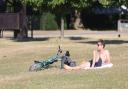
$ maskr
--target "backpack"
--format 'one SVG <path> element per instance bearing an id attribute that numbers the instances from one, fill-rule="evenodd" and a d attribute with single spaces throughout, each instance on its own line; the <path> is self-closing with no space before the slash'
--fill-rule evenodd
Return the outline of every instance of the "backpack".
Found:
<path id="1" fill-rule="evenodd" d="M 68 66 L 72 67 L 76 66 L 76 62 L 74 61 L 70 58 L 70 54 L 69 51 L 66 51 L 65 55 L 61 57 L 61 69 L 65 68 L 64 67 L 64 65 L 68 65 Z"/>

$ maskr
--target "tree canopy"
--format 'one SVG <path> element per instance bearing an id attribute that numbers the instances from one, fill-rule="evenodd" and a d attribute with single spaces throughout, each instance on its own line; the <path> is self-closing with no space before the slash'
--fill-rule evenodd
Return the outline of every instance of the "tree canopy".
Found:
<path id="1" fill-rule="evenodd" d="M 63 5 L 67 3 L 71 5 L 73 7 L 78 9 L 83 8 L 84 8 L 91 5 L 93 2 L 98 1 L 103 5 L 108 5 L 109 6 L 114 5 L 115 6 L 126 5 L 127 7 L 128 3 L 127 0 L 20 0 L 24 3 L 29 4 L 34 6 L 39 7 L 45 4 L 46 4 L 51 7 L 53 8 L 60 5 Z"/>
<path id="2" fill-rule="evenodd" d="M 119 6 L 124 5 L 128 6 L 128 4 L 127 0 L 99 0 L 100 3 L 104 5 L 111 6 Z"/>
<path id="3" fill-rule="evenodd" d="M 40 7 L 41 6 L 46 5 L 52 8 L 55 8 L 57 6 L 68 4 L 72 7 L 76 8 L 77 9 L 83 8 L 88 6 L 92 3 L 90 2 L 93 2 L 93 0 L 23 0 L 22 2 L 26 4 L 32 5 L 36 7 Z"/>
<path id="4" fill-rule="evenodd" d="M 93 5 L 93 3 L 97 1 L 103 5 L 104 6 L 108 6 L 106 7 L 113 6 L 119 6 L 123 5 L 128 6 L 128 4 L 127 0 L 0 0 L 0 4 L 2 4 L 3 2 L 3 6 L 5 2 L 6 4 L 7 2 L 12 4 L 14 6 L 19 5 L 17 4 L 22 2 L 23 5 L 28 5 L 35 9 L 39 9 L 40 7 L 42 10 L 42 7 L 45 7 L 45 9 L 49 8 L 52 9 L 58 7 L 56 8 L 60 7 L 64 8 L 62 7 L 70 7 L 75 9 L 80 10 L 89 6 Z M 67 6 L 64 6 L 65 5 Z"/>

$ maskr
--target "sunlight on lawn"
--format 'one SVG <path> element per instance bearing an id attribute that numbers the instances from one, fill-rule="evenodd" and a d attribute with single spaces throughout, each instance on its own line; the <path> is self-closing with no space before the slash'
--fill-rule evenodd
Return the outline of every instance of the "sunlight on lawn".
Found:
<path id="1" fill-rule="evenodd" d="M 49 38 L 48 40 L 42 41 L 36 41 L 20 42 L 16 42 L 12 40 L 4 38 L 4 39 L 0 38 L 0 89 L 127 89 L 128 87 L 128 59 L 127 61 L 128 55 L 128 37 L 125 35 L 124 37 L 118 38 L 117 36 L 113 35 L 110 36 L 106 35 L 87 35 L 89 36 L 79 37 L 75 37 L 62 39 L 62 40 L 58 38 Z M 110 52 L 111 56 L 111 60 L 114 65 L 112 68 L 101 69 L 97 70 L 90 70 L 84 71 L 86 70 L 71 71 L 61 70 L 60 67 L 60 62 L 55 63 L 48 69 L 36 72 L 28 72 L 28 67 L 32 64 L 34 60 L 42 60 L 46 59 L 55 54 L 57 50 L 59 45 L 62 47 L 63 51 L 69 50 L 71 54 L 71 58 L 77 62 L 78 66 L 82 61 L 91 59 L 93 49 L 95 49 L 96 45 L 95 46 L 96 41 L 101 38 L 102 38 L 106 41 L 107 45 L 106 47 Z"/>

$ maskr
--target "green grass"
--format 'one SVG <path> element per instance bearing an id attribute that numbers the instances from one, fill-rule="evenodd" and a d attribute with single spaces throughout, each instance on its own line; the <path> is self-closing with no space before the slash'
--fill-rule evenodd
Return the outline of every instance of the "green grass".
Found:
<path id="1" fill-rule="evenodd" d="M 127 42 L 128 37 L 126 36 L 119 38 L 113 35 L 109 36 L 107 35 L 101 36 L 103 35 L 90 35 L 78 39 L 76 38 L 71 38 L 73 39 L 66 38 L 62 40 L 61 40 L 57 38 L 51 38 L 45 41 L 39 41 L 19 42 L 15 42 L 15 41 L 4 38 L 5 39 L 0 39 L 0 89 L 127 89 L 128 87 L 128 56 L 128 40 Z M 112 68 L 108 68 L 96 70 L 83 70 L 71 71 L 61 70 L 60 67 L 60 62 L 58 62 L 54 64 L 48 69 L 37 72 L 28 72 L 29 65 L 30 66 L 33 62 L 33 60 L 46 59 L 56 53 L 58 45 L 61 45 L 62 49 L 64 49 L 64 51 L 69 50 L 71 54 L 71 57 L 76 61 L 78 66 L 83 60 L 89 61 L 88 60 L 92 58 L 92 53 L 93 49 L 95 49 L 96 45 L 91 43 L 96 41 L 101 38 L 105 39 L 107 43 L 108 43 L 106 47 L 110 52 L 111 56 L 111 60 L 114 65 Z"/>

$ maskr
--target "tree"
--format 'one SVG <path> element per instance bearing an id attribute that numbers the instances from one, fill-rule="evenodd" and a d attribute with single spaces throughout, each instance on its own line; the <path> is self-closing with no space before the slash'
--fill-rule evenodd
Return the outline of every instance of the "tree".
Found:
<path id="1" fill-rule="evenodd" d="M 51 11 L 55 13 L 60 15 L 61 17 L 61 34 L 63 35 L 61 35 L 63 38 L 64 26 L 64 19 L 65 13 L 67 13 L 71 11 L 72 9 L 77 10 L 78 13 L 81 9 L 86 7 L 90 5 L 93 1 L 91 0 L 23 0 L 22 2 L 26 4 L 32 5 L 34 7 L 32 8 L 38 9 L 45 6 L 45 9 L 49 9 L 49 7 Z"/>
<path id="2" fill-rule="evenodd" d="M 63 7 L 59 9 L 61 9 L 61 14 L 62 12 L 64 16 L 64 13 L 68 13 L 69 10 L 71 13 L 71 10 L 74 10 L 75 14 L 74 12 L 75 16 L 74 27 L 75 29 L 79 29 L 78 26 L 80 26 L 81 19 L 80 18 L 80 12 L 82 9 L 87 7 L 90 6 L 93 1 L 91 0 L 51 0 L 53 1 L 49 4 L 52 4 L 54 8 L 55 7 Z M 64 8 L 63 10 L 64 6 L 68 7 L 65 9 Z"/>
<path id="3" fill-rule="evenodd" d="M 61 30 L 63 33 L 64 26 L 63 28 L 64 22 L 63 24 L 64 20 L 65 19 L 63 19 L 65 15 L 65 13 L 67 13 L 71 11 L 72 10 L 77 10 L 75 11 L 79 13 L 76 13 L 78 16 L 79 19 L 79 14 L 82 9 L 90 6 L 94 4 L 92 3 L 98 1 L 104 6 L 119 6 L 123 4 L 124 5 L 128 5 L 128 2 L 125 0 L 21 0 L 23 3 L 28 4 L 32 6 L 33 6 L 34 9 L 38 9 L 42 10 L 39 8 L 45 7 L 45 9 L 50 10 L 55 13 L 60 15 L 61 17 Z"/>

